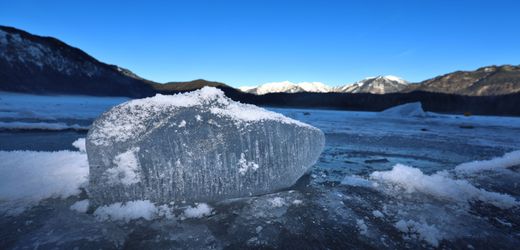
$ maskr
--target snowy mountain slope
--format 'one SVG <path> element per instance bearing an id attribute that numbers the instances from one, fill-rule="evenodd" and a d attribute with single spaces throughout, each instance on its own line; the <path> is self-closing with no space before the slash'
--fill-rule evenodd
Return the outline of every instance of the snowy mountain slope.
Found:
<path id="1" fill-rule="evenodd" d="M 408 82 L 396 76 L 389 75 L 387 76 L 382 76 L 372 77 L 366 78 L 353 84 L 344 85 L 344 86 L 336 88 L 334 92 L 349 93 L 362 93 L 383 94 L 390 93 L 399 92 L 407 87 Z"/>
<path id="2" fill-rule="evenodd" d="M 269 93 L 286 93 L 309 92 L 324 93 L 331 92 L 332 88 L 320 82 L 305 82 L 295 83 L 288 81 L 283 81 L 281 82 L 274 82 L 266 83 L 256 87 L 252 86 L 238 87 L 241 91 L 254 94 L 261 95 Z"/>
<path id="3" fill-rule="evenodd" d="M 151 82 L 141 78 L 128 70 L 114 65 L 106 64 L 97 60 L 83 51 L 68 45 L 58 39 L 33 35 L 29 33 L 12 27 L 0 26 L 0 90 L 30 93 L 58 93 L 123 96 L 145 96 L 153 94 Z"/>
<path id="4" fill-rule="evenodd" d="M 417 84 L 409 85 L 403 92 L 422 91 L 463 95 L 480 96 L 490 95 L 489 96 L 510 94 L 520 92 L 520 66 L 508 65 L 497 66 L 494 65 L 490 66 L 484 67 L 471 71 L 458 71 L 432 78 Z"/>
<path id="5" fill-rule="evenodd" d="M 381 94 L 397 92 L 403 89 L 407 86 L 408 82 L 396 76 L 380 76 L 367 78 L 355 83 L 337 87 L 331 87 L 319 82 L 307 82 L 295 83 L 288 81 L 267 83 L 256 87 L 252 86 L 240 87 L 239 89 L 244 92 L 260 95 L 271 93 L 295 93 L 302 92 L 325 93 L 329 93 L 333 92 L 338 93 L 366 93 Z"/>

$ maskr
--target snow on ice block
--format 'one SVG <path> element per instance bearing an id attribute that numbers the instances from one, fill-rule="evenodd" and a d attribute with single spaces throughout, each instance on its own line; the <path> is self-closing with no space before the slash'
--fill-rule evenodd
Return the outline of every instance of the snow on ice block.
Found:
<path id="1" fill-rule="evenodd" d="M 414 102 L 412 103 L 408 103 L 400 105 L 384 110 L 379 113 L 380 116 L 397 117 L 426 117 L 431 116 L 428 111 L 427 113 L 423 110 L 421 102 Z"/>
<path id="2" fill-rule="evenodd" d="M 266 193 L 292 185 L 314 164 L 323 150 L 325 139 L 323 133 L 319 129 L 284 116 L 258 107 L 233 101 L 225 96 L 223 92 L 216 88 L 206 87 L 199 90 L 183 94 L 171 95 L 158 95 L 148 98 L 129 101 L 113 108 L 100 116 L 94 123 L 87 136 L 86 147 L 90 169 L 89 192 L 91 202 L 95 206 L 134 200 L 148 200 L 158 203 L 167 203 L 173 201 L 210 201 Z"/>

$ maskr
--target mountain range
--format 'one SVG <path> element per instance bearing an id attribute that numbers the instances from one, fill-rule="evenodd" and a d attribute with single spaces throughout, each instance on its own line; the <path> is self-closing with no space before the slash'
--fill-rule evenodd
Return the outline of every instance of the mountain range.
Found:
<path id="1" fill-rule="evenodd" d="M 326 93 L 364 93 L 381 94 L 420 91 L 475 96 L 487 96 L 502 95 L 520 92 L 520 66 L 503 65 L 501 66 L 489 66 L 480 68 L 474 71 L 457 71 L 430 79 L 417 83 L 410 83 L 398 77 L 392 76 L 384 76 L 370 77 L 354 83 L 338 87 L 331 87 L 319 82 L 314 82 L 292 83 L 287 81 L 283 82 L 277 82 L 264 84 L 257 87 L 242 87 L 238 89 L 246 92 L 260 95 L 270 93 L 294 93 L 303 92 Z"/>
<path id="2" fill-rule="evenodd" d="M 277 106 L 318 107 L 363 110 L 378 110 L 409 101 L 422 101 L 427 111 L 450 112 L 462 112 L 468 111 L 484 114 L 508 114 L 519 115 L 520 95 L 520 66 L 505 65 L 483 67 L 473 71 L 458 71 L 429 79 L 418 83 L 409 83 L 399 77 L 391 76 L 380 76 L 367 78 L 354 83 L 338 87 L 331 87 L 319 82 L 304 82 L 300 83 L 282 82 L 269 83 L 253 87 L 232 88 L 224 83 L 207 81 L 202 79 L 186 82 L 177 82 L 159 83 L 145 79 L 122 67 L 101 62 L 81 50 L 52 37 L 37 36 L 13 27 L 0 26 L 0 91 L 6 91 L 41 94 L 71 94 L 105 96 L 126 96 L 136 98 L 149 96 L 159 93 L 170 94 L 194 90 L 206 86 L 218 87 L 233 99 L 248 103 Z"/>
<path id="3" fill-rule="evenodd" d="M 239 89 L 244 92 L 260 95 L 271 93 L 297 93 L 302 92 L 325 93 L 362 93 L 383 94 L 399 92 L 407 88 L 408 82 L 398 77 L 389 75 L 385 76 L 369 77 L 354 83 L 336 87 L 332 87 L 320 82 L 309 82 L 293 83 L 288 81 L 267 83 L 256 87 L 240 87 Z"/>

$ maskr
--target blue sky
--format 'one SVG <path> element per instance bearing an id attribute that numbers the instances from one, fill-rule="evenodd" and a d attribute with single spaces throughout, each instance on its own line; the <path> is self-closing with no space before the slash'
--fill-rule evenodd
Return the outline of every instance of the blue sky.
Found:
<path id="1" fill-rule="evenodd" d="M 275 81 L 320 81 L 330 85 L 342 85 L 369 76 L 390 74 L 400 76 L 410 81 L 419 81 L 457 70 L 470 70 L 493 64 L 520 64 L 520 1 L 433 1 L 427 0 L 387 1 L 268 1 L 110 1 L 7 1 L 0 1 L 0 24 L 17 27 L 39 35 L 53 36 L 83 50 L 102 61 L 126 67 L 145 78 L 160 82 L 191 80 L 201 78 L 224 82 L 233 86 L 252 85 Z"/>

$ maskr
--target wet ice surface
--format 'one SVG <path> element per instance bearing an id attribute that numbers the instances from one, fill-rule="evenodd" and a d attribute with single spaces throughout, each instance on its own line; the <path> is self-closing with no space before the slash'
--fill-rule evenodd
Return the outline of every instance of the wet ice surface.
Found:
<path id="1" fill-rule="evenodd" d="M 229 248 L 233 249 L 254 248 L 329 248 L 333 249 L 360 248 L 514 248 L 520 244 L 520 219 L 518 183 L 520 179 L 518 159 L 492 161 L 505 166 L 488 168 L 475 172 L 454 170 L 462 163 L 501 157 L 506 153 L 520 149 L 520 118 L 439 116 L 426 118 L 381 118 L 374 113 L 285 109 L 271 109 L 322 129 L 326 136 L 326 147 L 317 164 L 291 188 L 266 195 L 207 204 L 168 204 L 161 206 L 142 201 L 130 204 L 121 204 L 100 210 L 83 212 L 87 196 L 78 185 L 79 194 L 63 198 L 52 196 L 16 215 L 0 217 L 1 248 L 74 248 L 112 248 L 116 247 L 139 248 Z M 71 147 L 68 140 L 62 147 Z M 13 157 L 9 152 L 2 157 Z"/>

